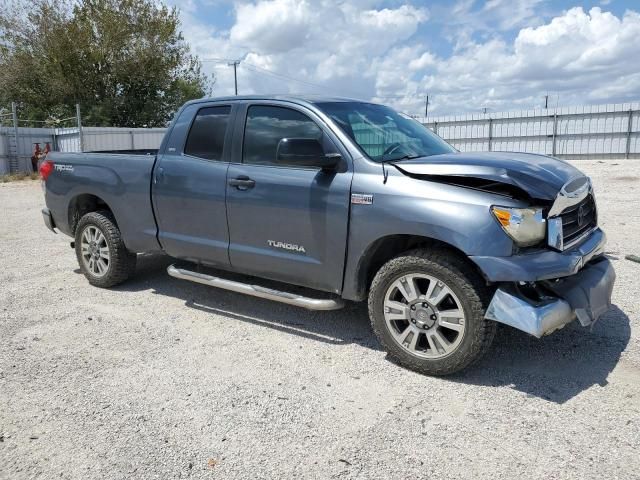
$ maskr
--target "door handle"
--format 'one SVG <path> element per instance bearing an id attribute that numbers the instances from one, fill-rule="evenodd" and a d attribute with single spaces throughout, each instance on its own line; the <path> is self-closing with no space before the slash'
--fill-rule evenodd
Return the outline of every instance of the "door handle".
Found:
<path id="1" fill-rule="evenodd" d="M 240 176 L 229 180 L 228 183 L 231 186 L 235 187 L 239 190 L 246 190 L 250 189 L 254 187 L 256 182 L 248 177 L 246 176 Z"/>

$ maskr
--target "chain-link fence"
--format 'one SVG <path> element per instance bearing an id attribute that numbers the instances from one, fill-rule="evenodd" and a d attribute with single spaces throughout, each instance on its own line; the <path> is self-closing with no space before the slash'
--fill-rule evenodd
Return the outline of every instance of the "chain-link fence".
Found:
<path id="1" fill-rule="evenodd" d="M 76 108 L 76 116 L 56 121 L 54 126 L 48 126 L 46 121 L 20 120 L 15 103 L 10 112 L 0 112 L 0 175 L 11 173 L 28 172 L 33 170 L 35 163 L 34 158 L 37 150 L 43 151 L 48 148 L 52 151 L 74 152 L 148 150 L 158 149 L 165 133 L 166 128 L 126 128 L 104 127 L 87 127 L 82 125 L 80 106 Z M 35 123 L 43 126 L 34 127 Z"/>

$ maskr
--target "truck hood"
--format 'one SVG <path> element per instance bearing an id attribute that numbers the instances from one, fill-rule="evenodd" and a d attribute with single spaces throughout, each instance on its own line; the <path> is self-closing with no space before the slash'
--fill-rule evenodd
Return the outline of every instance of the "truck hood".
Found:
<path id="1" fill-rule="evenodd" d="M 518 197 L 526 197 L 543 200 L 554 200 L 563 186 L 572 179 L 584 176 L 579 170 L 564 161 L 548 156 L 532 154 L 499 152 L 459 153 L 444 154 L 394 162 L 394 166 L 408 176 L 446 183 Z"/>

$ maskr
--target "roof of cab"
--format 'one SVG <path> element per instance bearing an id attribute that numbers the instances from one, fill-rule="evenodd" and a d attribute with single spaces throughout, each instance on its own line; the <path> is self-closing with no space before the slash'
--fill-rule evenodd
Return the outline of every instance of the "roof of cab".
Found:
<path id="1" fill-rule="evenodd" d="M 190 101 L 189 103 L 209 102 L 213 101 L 217 102 L 222 101 L 240 101 L 263 100 L 280 100 L 289 101 L 295 103 L 308 103 L 315 104 L 329 102 L 363 102 L 365 101 L 350 98 L 319 95 L 310 95 L 276 94 L 265 94 L 263 95 L 244 95 L 204 98 Z"/>

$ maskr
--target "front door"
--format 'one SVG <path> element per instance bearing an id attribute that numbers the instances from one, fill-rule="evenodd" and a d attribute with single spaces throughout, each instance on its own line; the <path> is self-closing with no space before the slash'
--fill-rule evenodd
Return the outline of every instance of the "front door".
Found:
<path id="1" fill-rule="evenodd" d="M 227 178 L 227 208 L 230 239 L 229 254 L 231 265 L 235 270 L 326 291 L 340 293 L 345 256 L 352 168 L 345 155 L 338 170 L 329 171 L 290 164 L 276 163 L 276 150 L 281 138 L 314 138 L 320 140 L 327 154 L 337 152 L 335 138 L 310 111 L 274 104 L 258 103 L 247 106 L 244 132 L 240 131 L 242 145 L 229 167 Z"/>
<path id="2" fill-rule="evenodd" d="M 225 200 L 230 138 L 230 119 L 231 107 L 227 105 L 212 105 L 206 106 L 194 104 L 183 111 L 174 129 L 182 129 L 176 133 L 187 137 L 183 145 L 171 145 L 159 159 L 155 168 L 152 188 L 155 213 L 158 225 L 158 239 L 164 250 L 173 257 L 220 266 L 228 266 L 228 235 Z M 180 123 L 189 122 L 191 126 Z"/>

